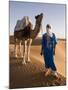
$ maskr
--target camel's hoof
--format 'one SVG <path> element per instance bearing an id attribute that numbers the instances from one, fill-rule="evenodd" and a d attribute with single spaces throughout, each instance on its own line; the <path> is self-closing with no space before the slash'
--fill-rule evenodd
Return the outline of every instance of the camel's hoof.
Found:
<path id="1" fill-rule="evenodd" d="M 17 57 L 19 56 L 15 55 L 16 58 L 19 58 Z"/>
<path id="2" fill-rule="evenodd" d="M 30 57 L 29 59 L 28 57 L 27 62 L 31 62 Z"/>
<path id="3" fill-rule="evenodd" d="M 45 75 L 46 77 L 50 75 L 51 74 L 51 70 L 47 70 L 49 71 L 45 72 Z"/>
<path id="4" fill-rule="evenodd" d="M 27 63 L 31 62 L 31 60 L 27 60 Z"/>
<path id="5" fill-rule="evenodd" d="M 23 58 L 23 56 L 20 57 Z"/>
<path id="6" fill-rule="evenodd" d="M 25 65 L 27 63 L 25 61 L 21 61 L 23 62 L 21 63 Z"/>

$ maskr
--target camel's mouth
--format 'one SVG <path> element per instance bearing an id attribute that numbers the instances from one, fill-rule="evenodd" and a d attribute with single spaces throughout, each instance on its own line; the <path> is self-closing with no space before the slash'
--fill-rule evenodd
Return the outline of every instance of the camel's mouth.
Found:
<path id="1" fill-rule="evenodd" d="M 42 17 L 43 19 L 43 13 L 40 14 L 39 13 L 36 17 L 35 15 L 35 19 L 39 18 L 37 17 Z"/>
<path id="2" fill-rule="evenodd" d="M 43 17 L 43 13 L 39 14 Z"/>

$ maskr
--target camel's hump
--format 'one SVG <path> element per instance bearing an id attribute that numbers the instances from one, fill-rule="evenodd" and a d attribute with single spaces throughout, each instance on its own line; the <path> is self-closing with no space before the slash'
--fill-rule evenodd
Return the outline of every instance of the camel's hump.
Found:
<path id="1" fill-rule="evenodd" d="M 21 20 L 17 20 L 17 22 L 15 26 L 15 30 L 14 28 L 15 31 L 22 30 L 29 24 L 29 21 L 28 16 L 24 16 Z"/>

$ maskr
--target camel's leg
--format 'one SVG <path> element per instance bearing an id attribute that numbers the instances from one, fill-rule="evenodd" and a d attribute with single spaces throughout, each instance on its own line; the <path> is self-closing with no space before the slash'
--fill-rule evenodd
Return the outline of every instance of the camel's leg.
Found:
<path id="1" fill-rule="evenodd" d="M 20 56 L 24 57 L 23 56 L 21 52 L 21 48 L 22 40 L 20 40 L 19 47 L 19 52 Z"/>
<path id="2" fill-rule="evenodd" d="M 24 46 L 25 48 L 24 43 L 22 49 L 23 49 L 21 53 L 22 53 L 21 56 L 23 59 L 24 55 Z"/>
<path id="3" fill-rule="evenodd" d="M 24 59 L 26 59 L 26 55 L 27 45 L 27 40 L 24 41 L 23 50 L 24 50 L 23 55 L 23 59 L 22 64 L 26 64 L 26 60 Z"/>
<path id="4" fill-rule="evenodd" d="M 17 55 L 17 46 L 16 42 L 17 44 L 17 39 L 15 39 L 15 44 L 14 51 L 15 57 L 19 57 Z"/>
<path id="5" fill-rule="evenodd" d="M 30 39 L 28 40 L 27 49 L 27 62 L 30 62 L 30 49 L 32 41 L 32 39 Z"/>

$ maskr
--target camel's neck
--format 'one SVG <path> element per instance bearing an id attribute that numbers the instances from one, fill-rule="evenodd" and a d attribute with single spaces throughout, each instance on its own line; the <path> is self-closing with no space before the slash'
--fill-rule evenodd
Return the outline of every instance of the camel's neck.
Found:
<path id="1" fill-rule="evenodd" d="M 38 23 L 36 22 L 34 30 L 32 32 L 32 36 L 31 34 L 32 38 L 36 38 L 36 37 L 40 31 L 41 23 Z"/>

